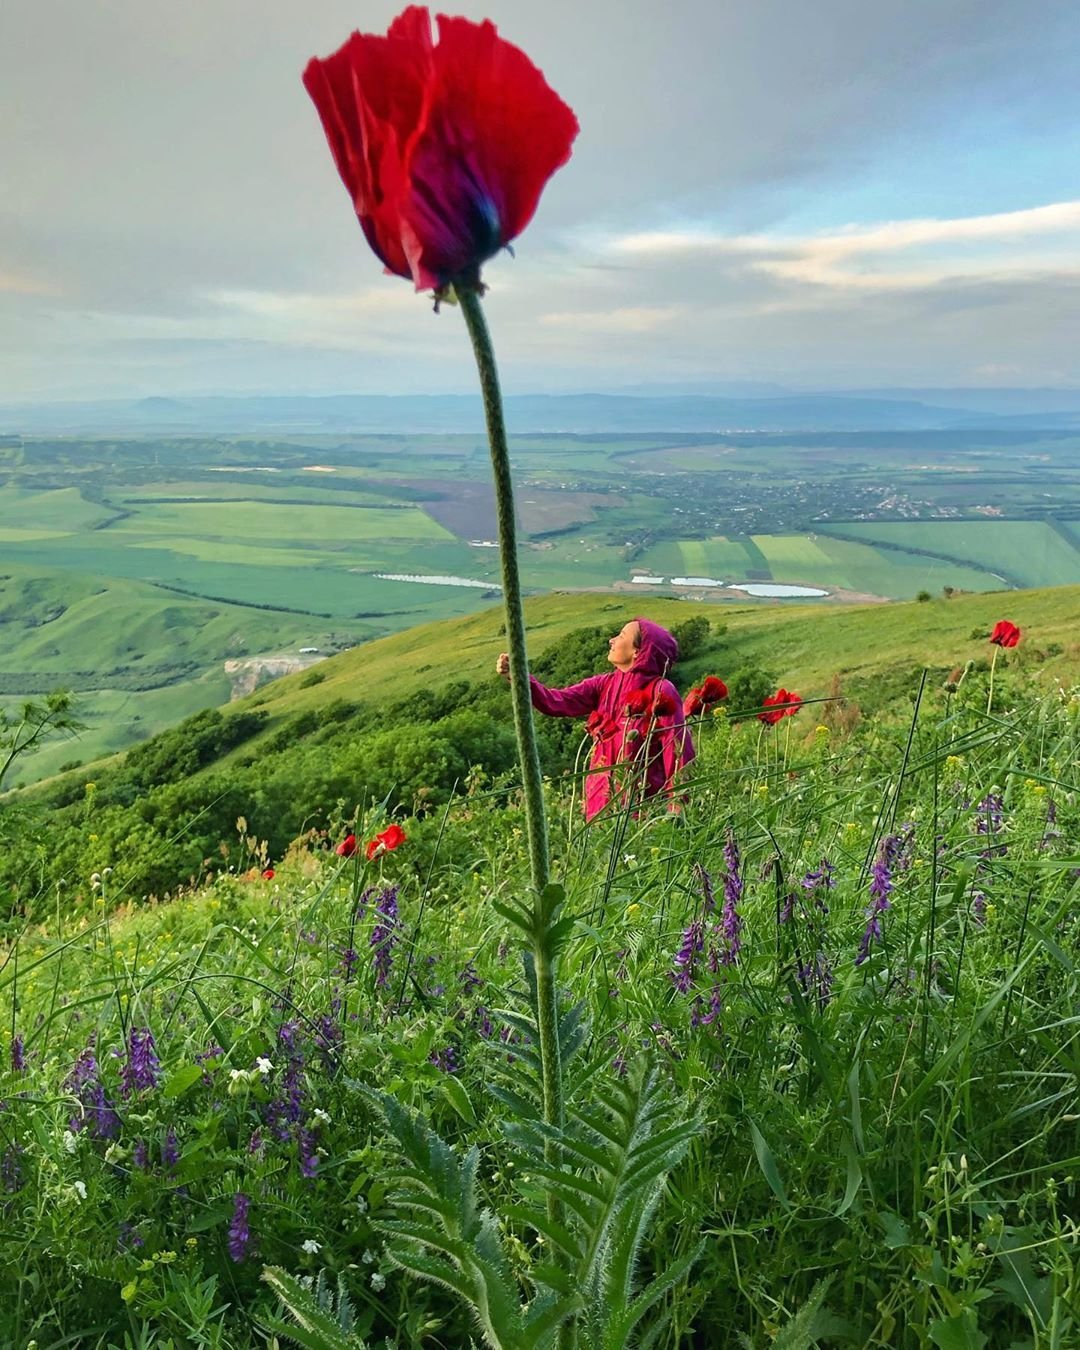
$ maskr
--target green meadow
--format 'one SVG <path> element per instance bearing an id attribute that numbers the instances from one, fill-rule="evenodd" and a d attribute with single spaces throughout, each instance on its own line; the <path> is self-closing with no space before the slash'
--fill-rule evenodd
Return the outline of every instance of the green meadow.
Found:
<path id="1" fill-rule="evenodd" d="M 293 1342 L 326 1350 L 406 1348 L 738 1350 L 1068 1350 L 1079 1342 L 1077 1068 L 1080 655 L 1077 587 L 871 606 L 710 606 L 658 598 L 648 612 L 670 626 L 705 618 L 677 679 L 769 677 L 813 701 L 773 728 L 731 703 L 699 718 L 676 812 L 629 806 L 584 826 L 574 765 L 581 724 L 540 722 L 555 881 L 544 949 L 555 963 L 564 1124 L 543 1125 L 534 946 L 518 925 L 529 882 L 507 692 L 491 670 L 503 616 L 498 608 L 379 638 L 116 757 L 5 800 L 2 876 L 14 899 L 0 938 L 0 1342 L 20 1346 L 248 1350 Z M 530 659 L 563 682 L 603 665 L 603 634 L 622 625 L 634 600 L 588 593 L 528 600 Z M 1005 616 L 1022 627 L 1021 645 L 999 656 L 991 690 L 989 630 Z"/>

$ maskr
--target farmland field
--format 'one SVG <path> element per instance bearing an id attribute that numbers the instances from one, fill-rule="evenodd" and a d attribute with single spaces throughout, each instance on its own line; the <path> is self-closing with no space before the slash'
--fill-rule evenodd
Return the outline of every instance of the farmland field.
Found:
<path id="1" fill-rule="evenodd" d="M 835 528 L 838 532 L 889 546 L 890 550 L 922 551 L 967 562 L 982 569 L 996 580 L 1013 586 L 1030 587 L 1080 582 L 1080 547 L 1048 521 L 989 521 L 907 522 L 900 524 L 851 522 Z"/>
<path id="2" fill-rule="evenodd" d="M 177 715 L 219 700 L 228 690 L 221 663 L 236 655 L 291 654 L 304 644 L 330 652 L 434 620 L 471 614 L 497 599 L 500 574 L 487 446 L 477 435 L 301 435 L 284 440 L 262 437 L 6 438 L 0 449 L 0 537 L 5 585 L 0 697 L 13 701 L 65 682 L 78 690 L 86 711 L 88 749 L 117 748 L 169 721 L 171 687 Z M 1075 435 L 1013 432 L 673 435 L 525 435 L 513 442 L 523 583 L 529 592 L 603 590 L 631 607 L 630 592 L 656 597 L 656 589 L 632 584 L 634 574 L 662 577 L 661 594 L 675 594 L 674 576 L 818 587 L 832 604 L 857 596 L 901 600 L 947 588 L 975 591 L 1080 581 L 1080 452 Z M 715 589 L 709 598 L 740 604 L 777 602 Z"/>

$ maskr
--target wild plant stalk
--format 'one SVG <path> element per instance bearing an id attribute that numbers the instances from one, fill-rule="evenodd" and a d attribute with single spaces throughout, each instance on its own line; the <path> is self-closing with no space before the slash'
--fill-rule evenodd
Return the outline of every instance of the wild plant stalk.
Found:
<path id="1" fill-rule="evenodd" d="M 544 905 L 543 896 L 550 879 L 547 831 L 539 753 L 532 713 L 517 548 L 512 476 L 497 366 L 494 351 L 478 291 L 466 285 L 455 285 L 454 294 L 461 308 L 472 343 L 480 381 L 492 465 L 496 504 L 513 716 L 521 768 L 533 897 L 532 951 L 536 984 L 538 1041 L 542 1075 L 544 1117 L 549 1126 L 562 1127 L 564 1115 L 556 977 L 557 957 L 545 929 L 558 921 L 558 906 Z"/>

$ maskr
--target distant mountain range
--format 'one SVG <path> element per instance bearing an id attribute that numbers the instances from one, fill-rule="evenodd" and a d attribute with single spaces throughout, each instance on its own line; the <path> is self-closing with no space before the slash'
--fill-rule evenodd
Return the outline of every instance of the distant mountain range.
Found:
<path id="1" fill-rule="evenodd" d="M 978 427 L 1004 430 L 1080 428 L 1080 390 L 994 389 L 886 389 L 817 393 L 778 393 L 764 398 L 700 393 L 523 394 L 507 398 L 507 420 L 515 433 L 687 433 L 947 430 Z M 0 435 L 355 434 L 483 433 L 484 422 L 478 395 L 344 395 L 324 396 L 214 396 L 13 405 L 0 407 Z"/>

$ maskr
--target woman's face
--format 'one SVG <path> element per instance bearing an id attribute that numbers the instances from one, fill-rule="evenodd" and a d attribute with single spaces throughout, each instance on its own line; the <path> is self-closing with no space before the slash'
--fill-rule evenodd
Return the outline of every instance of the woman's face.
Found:
<path id="1" fill-rule="evenodd" d="M 625 671 L 630 669 L 636 658 L 640 641 L 640 625 L 635 619 L 622 626 L 621 630 L 609 640 L 608 661 L 618 669 Z"/>

